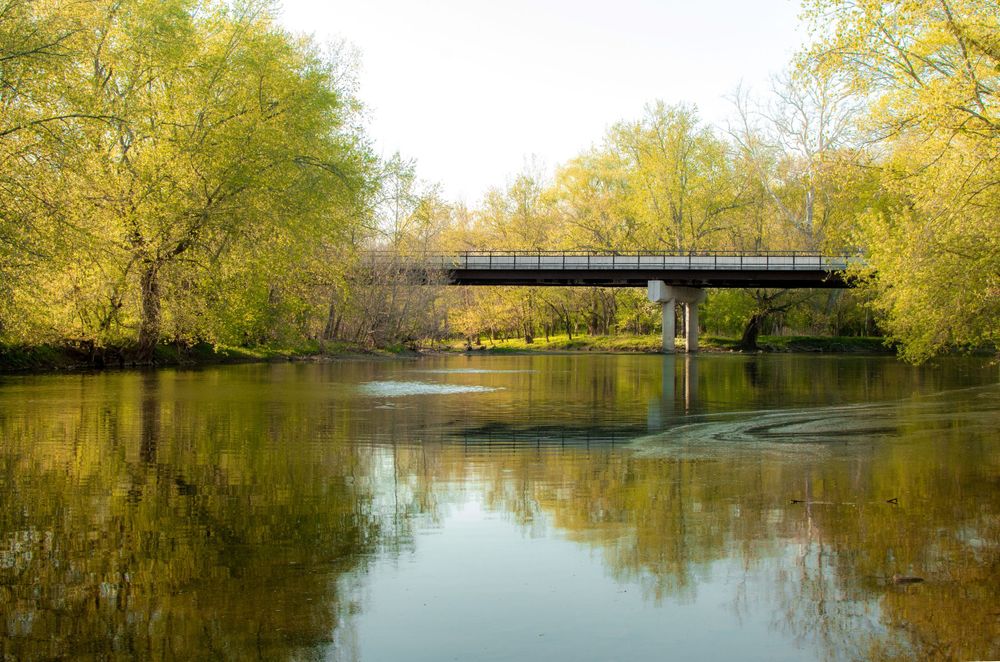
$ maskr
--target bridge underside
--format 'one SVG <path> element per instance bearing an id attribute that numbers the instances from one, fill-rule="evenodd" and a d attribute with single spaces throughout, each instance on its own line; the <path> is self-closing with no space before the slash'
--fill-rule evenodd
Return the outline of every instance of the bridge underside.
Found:
<path id="1" fill-rule="evenodd" d="M 494 267 L 485 269 L 457 268 L 447 270 L 449 284 L 477 286 L 582 286 L 621 287 L 646 287 L 649 281 L 661 281 L 669 285 L 703 288 L 848 288 L 841 272 L 822 269 L 790 269 L 786 270 L 768 269 L 753 270 L 695 269 L 520 269 L 503 269 Z"/>

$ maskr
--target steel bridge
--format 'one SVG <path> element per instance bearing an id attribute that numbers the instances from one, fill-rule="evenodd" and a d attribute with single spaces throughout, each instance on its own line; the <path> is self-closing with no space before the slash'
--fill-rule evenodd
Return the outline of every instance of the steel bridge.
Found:
<path id="1" fill-rule="evenodd" d="M 852 285 L 843 272 L 858 259 L 843 255 L 832 256 L 803 252 L 699 252 L 695 253 L 555 251 L 470 251 L 455 253 L 433 253 L 419 254 L 411 258 L 414 264 L 444 272 L 450 285 L 591 286 L 616 287 L 646 287 L 650 281 L 661 281 L 669 285 L 702 288 L 736 288 L 759 287 L 788 288 L 844 288 Z"/>

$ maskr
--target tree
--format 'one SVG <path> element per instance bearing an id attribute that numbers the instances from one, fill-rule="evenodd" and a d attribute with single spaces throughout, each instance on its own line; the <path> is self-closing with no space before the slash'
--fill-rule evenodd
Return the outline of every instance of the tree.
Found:
<path id="1" fill-rule="evenodd" d="M 629 191 L 634 201 L 631 206 L 643 219 L 642 248 L 687 251 L 710 249 L 727 222 L 727 213 L 739 206 L 739 196 L 735 188 L 726 144 L 708 128 L 701 125 L 694 108 L 682 105 L 670 106 L 658 102 L 648 108 L 645 117 L 638 121 L 620 123 L 611 129 L 608 139 L 608 148 L 619 153 L 626 163 Z"/>
<path id="2" fill-rule="evenodd" d="M 533 165 L 517 175 L 503 188 L 495 187 L 486 192 L 476 224 L 479 236 L 489 242 L 489 248 L 508 250 L 545 250 L 559 244 L 558 234 L 561 229 L 554 212 L 551 199 L 545 194 L 546 186 L 537 166 Z"/>
<path id="3" fill-rule="evenodd" d="M 856 147 L 855 120 L 860 111 L 858 101 L 851 93 L 843 77 L 834 73 L 804 70 L 778 76 L 773 80 L 770 100 L 766 103 L 755 101 L 746 89 L 738 88 L 732 98 L 738 120 L 727 130 L 738 152 L 737 160 L 752 181 L 746 183 L 747 210 L 734 227 L 734 248 L 741 250 L 830 250 L 837 252 L 843 250 L 844 228 L 852 208 L 851 196 L 857 189 L 852 182 L 854 172 L 843 165 L 858 163 L 860 152 Z M 739 296 L 751 299 L 750 310 L 739 345 L 745 351 L 757 351 L 757 338 L 770 316 L 786 312 L 811 298 L 784 290 L 752 289 Z M 837 298 L 827 297 L 828 306 L 834 305 Z"/>
<path id="4" fill-rule="evenodd" d="M 887 193 L 860 216 L 859 240 L 865 247 L 869 269 L 860 270 L 891 335 L 901 342 L 903 355 L 918 362 L 951 345 L 996 344 L 1000 338 L 1000 161 L 995 157 L 1000 151 L 1000 5 L 994 0 L 917 0 L 912 2 L 858 3 L 839 0 L 809 0 L 806 13 L 817 33 L 817 43 L 804 55 L 801 66 L 845 76 L 853 92 L 871 103 L 864 126 L 884 154 L 878 164 L 881 185 Z"/>
<path id="5" fill-rule="evenodd" d="M 338 261 L 345 264 L 342 278 L 328 288 L 328 306 L 325 325 L 319 337 L 323 340 L 346 340 L 372 347 L 412 343 L 425 339 L 437 339 L 442 335 L 445 315 L 438 303 L 444 278 L 440 269 L 416 267 L 413 260 L 436 248 L 443 239 L 452 223 L 452 208 L 441 198 L 439 187 L 422 182 L 417 177 L 414 162 L 405 160 L 397 153 L 381 166 L 377 189 L 373 198 L 373 223 L 354 237 L 353 254 L 341 255 Z"/>
<path id="6" fill-rule="evenodd" d="M 846 173 L 835 165 L 842 160 L 854 161 L 857 153 L 854 126 L 860 111 L 859 104 L 841 76 L 806 70 L 774 78 L 770 102 L 764 105 L 753 101 L 746 90 L 738 88 L 732 99 L 739 119 L 728 130 L 742 158 L 766 193 L 771 207 L 787 229 L 791 243 L 771 248 L 818 250 L 829 246 L 830 226 L 836 226 L 838 213 L 837 184 Z"/>
<path id="7" fill-rule="evenodd" d="M 64 106 L 59 87 L 52 84 L 68 72 L 79 55 L 83 21 L 91 6 L 90 2 L 66 3 L 24 0 L 3 0 L 0 4 L 0 338 L 22 336 L 29 319 L 40 313 L 24 303 L 33 298 L 36 281 L 55 248 L 52 244 L 60 216 L 55 193 L 59 187 L 54 177 L 63 156 L 72 146 L 71 126 L 75 123 L 89 121 L 102 123 L 111 119 L 73 111 Z"/>
<path id="8" fill-rule="evenodd" d="M 558 169 L 551 191 L 559 217 L 559 221 L 565 228 L 567 242 L 574 248 L 601 251 L 627 250 L 641 247 L 645 241 L 640 214 L 636 213 L 635 202 L 631 194 L 632 184 L 627 159 L 618 151 L 608 146 L 581 154 Z"/>
<path id="9" fill-rule="evenodd" d="M 75 252 L 63 278 L 52 279 L 49 294 L 53 308 L 64 302 L 62 325 L 66 333 L 93 337 L 119 329 L 137 328 L 139 356 L 149 359 L 168 322 L 176 328 L 183 319 L 196 327 L 182 330 L 197 336 L 216 331 L 204 328 L 205 307 L 225 306 L 228 292 L 218 291 L 230 257 L 251 258 L 257 278 L 234 286 L 266 291 L 262 300 L 272 305 L 282 294 L 266 280 L 357 221 L 367 193 L 368 150 L 351 121 L 358 102 L 337 87 L 337 63 L 307 40 L 295 39 L 275 26 L 268 2 L 236 4 L 189 0 L 154 3 L 127 1 L 93 4 L 82 60 L 65 80 L 56 81 L 71 114 L 115 118 L 104 123 L 78 123 L 73 126 L 80 150 L 58 170 L 68 219 L 98 241 Z"/>

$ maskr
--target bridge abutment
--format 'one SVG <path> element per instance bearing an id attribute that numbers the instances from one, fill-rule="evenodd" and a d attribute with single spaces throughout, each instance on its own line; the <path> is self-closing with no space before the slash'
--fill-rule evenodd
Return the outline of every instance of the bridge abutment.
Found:
<path id="1" fill-rule="evenodd" d="M 675 324 L 675 308 L 677 302 L 685 305 L 685 323 L 686 351 L 691 352 L 697 351 L 698 345 L 698 304 L 704 300 L 706 295 L 703 289 L 668 285 L 661 281 L 654 280 L 647 283 L 647 295 L 650 301 L 661 304 L 662 324 L 662 344 L 665 352 L 674 352 L 676 331 Z"/>

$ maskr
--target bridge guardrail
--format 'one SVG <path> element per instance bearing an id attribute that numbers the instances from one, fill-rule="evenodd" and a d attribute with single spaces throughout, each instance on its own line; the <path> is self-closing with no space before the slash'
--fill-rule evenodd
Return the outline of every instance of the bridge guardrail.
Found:
<path id="1" fill-rule="evenodd" d="M 832 256 L 802 252 L 774 252 L 746 253 L 728 252 L 668 253 L 645 251 L 622 253 L 601 253 L 582 251 L 470 251 L 457 253 L 431 253 L 413 256 L 429 265 L 445 269 L 562 270 L 625 270 L 648 269 L 671 270 L 714 270 L 839 271 L 862 260 L 857 257 L 842 255 Z"/>

